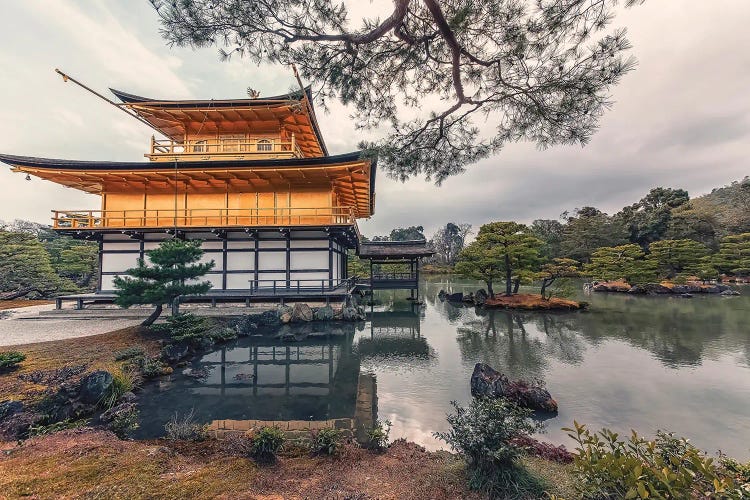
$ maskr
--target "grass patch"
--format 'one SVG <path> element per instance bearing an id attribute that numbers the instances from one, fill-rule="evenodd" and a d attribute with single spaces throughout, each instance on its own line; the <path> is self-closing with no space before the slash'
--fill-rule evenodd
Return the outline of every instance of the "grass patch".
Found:
<path id="1" fill-rule="evenodd" d="M 587 304 L 583 302 L 579 302 L 568 299 L 553 297 L 548 300 L 544 300 L 541 295 L 535 294 L 517 294 L 510 296 L 501 295 L 497 294 L 494 299 L 488 299 L 485 303 L 485 307 L 490 308 L 512 309 L 523 310 L 577 310 L 586 308 Z"/>
<path id="2" fill-rule="evenodd" d="M 117 372 L 119 364 L 115 362 L 112 353 L 117 352 L 129 347 L 138 347 L 147 352 L 155 355 L 159 353 L 158 343 L 142 334 L 142 330 L 137 326 L 93 336 L 14 346 L 13 349 L 23 352 L 27 359 L 12 373 L 0 374 L 0 400 L 13 399 L 25 401 L 38 401 L 48 387 L 43 378 L 33 376 L 39 372 L 53 372 L 71 366 L 85 365 L 88 372 L 100 369 Z"/>

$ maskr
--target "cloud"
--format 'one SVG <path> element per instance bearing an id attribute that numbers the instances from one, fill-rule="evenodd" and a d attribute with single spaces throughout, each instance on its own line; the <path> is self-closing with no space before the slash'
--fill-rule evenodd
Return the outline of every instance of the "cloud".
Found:
<path id="1" fill-rule="evenodd" d="M 424 225 L 428 235 L 449 221 L 479 224 L 493 220 L 555 218 L 563 211 L 590 204 L 610 213 L 639 199 L 653 186 L 682 187 L 695 196 L 749 174 L 746 156 L 750 109 L 750 52 L 740 48 L 750 46 L 750 33 L 744 25 L 750 16 L 750 3 L 745 0 L 723 0 L 720 7 L 711 2 L 649 2 L 618 14 L 615 26 L 627 26 L 640 65 L 613 90 L 614 108 L 603 116 L 600 129 L 586 148 L 566 146 L 540 151 L 532 144 L 512 144 L 495 156 L 468 167 L 465 174 L 449 179 L 439 188 L 419 178 L 401 184 L 379 172 L 376 185 L 376 216 L 360 223 L 365 234 L 385 234 L 397 226 Z M 193 50 L 168 47 L 159 34 L 157 17 L 146 1 L 121 3 L 52 0 L 41 2 L 10 2 L 3 7 L 6 18 L 15 20 L 0 32 L 0 67 L 14 69 L 0 73 L 2 152 L 64 158 L 141 161 L 152 131 L 70 84 L 64 85 L 51 69 L 58 66 L 102 92 L 110 86 L 152 97 L 244 97 L 247 86 L 259 89 L 265 96 L 284 92 L 296 84 L 290 68 L 255 64 L 240 58 L 221 63 L 214 48 Z M 24 218 L 46 222 L 51 208 L 97 208 L 99 199 L 43 181 L 28 182 L 4 169 L 0 173 L 0 219 Z M 321 129 L 332 154 L 355 150 L 358 142 L 378 132 L 355 130 L 348 107 L 329 102 L 330 113 L 318 112 Z M 352 17 L 387 15 L 392 2 L 380 0 L 373 2 L 352 2 Z"/>

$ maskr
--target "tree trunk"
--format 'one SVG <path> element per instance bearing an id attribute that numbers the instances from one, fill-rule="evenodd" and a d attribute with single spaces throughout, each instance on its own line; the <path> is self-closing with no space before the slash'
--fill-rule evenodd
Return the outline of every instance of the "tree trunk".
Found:
<path id="1" fill-rule="evenodd" d="M 512 296 L 512 271 L 510 257 L 506 252 L 505 258 L 506 276 L 506 296 Z"/>
<path id="2" fill-rule="evenodd" d="M 514 281 L 513 293 L 516 294 L 518 293 L 520 286 L 521 277 L 517 277 Z"/>
<path id="3" fill-rule="evenodd" d="M 488 290 L 488 294 L 490 298 L 494 298 L 493 282 L 491 280 L 487 280 L 486 282 Z"/>
<path id="4" fill-rule="evenodd" d="M 161 304 L 157 304 L 155 309 L 153 313 L 145 320 L 141 323 L 141 325 L 146 327 L 150 326 L 158 319 L 161 314 L 163 309 L 163 305 Z"/>

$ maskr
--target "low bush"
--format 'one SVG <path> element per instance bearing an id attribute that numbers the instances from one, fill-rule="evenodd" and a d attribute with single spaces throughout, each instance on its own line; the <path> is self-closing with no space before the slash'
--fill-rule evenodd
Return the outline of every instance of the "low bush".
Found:
<path id="1" fill-rule="evenodd" d="M 122 350 L 115 352 L 114 357 L 115 361 L 123 361 L 138 357 L 141 357 L 145 355 L 145 351 L 140 347 L 134 346 L 136 347 L 129 347 Z"/>
<path id="2" fill-rule="evenodd" d="M 135 370 L 140 373 L 141 377 L 147 379 L 154 378 L 168 373 L 168 366 L 164 364 L 159 357 L 139 356 L 130 359 L 125 367 L 128 370 Z"/>
<path id="3" fill-rule="evenodd" d="M 116 436 L 121 439 L 125 439 L 129 437 L 131 433 L 139 427 L 139 412 L 135 405 L 126 409 L 125 411 L 117 412 L 109 424 L 109 427 Z"/>
<path id="4" fill-rule="evenodd" d="M 540 429 L 540 424 L 530 421 L 531 410 L 520 407 L 506 398 L 475 398 L 466 409 L 455 402 L 451 402 L 456 412 L 447 416 L 451 429 L 445 433 L 435 433 L 436 437 L 444 441 L 466 458 L 470 488 L 485 492 L 492 498 L 513 498 L 542 497 L 544 490 L 544 483 L 524 468 L 519 459 L 523 453 L 523 448 L 513 441 L 529 437 L 532 433 Z"/>
<path id="5" fill-rule="evenodd" d="M 606 429 L 593 433 L 584 426 L 574 421 L 574 427 L 565 429 L 578 445 L 573 469 L 578 479 L 577 485 L 583 498 L 589 499 L 684 498 L 718 498 L 735 499 L 750 498 L 750 484 L 742 484 L 742 464 L 726 459 L 717 461 L 690 444 L 686 439 L 676 437 L 671 433 L 659 431 L 653 440 L 644 439 L 634 431 L 627 439 L 621 439 L 619 434 Z"/>
<path id="6" fill-rule="evenodd" d="M 277 427 L 264 427 L 251 437 L 251 447 L 250 454 L 256 461 L 264 463 L 274 463 L 279 452 L 283 449 L 285 438 L 284 432 Z"/>
<path id="7" fill-rule="evenodd" d="M 165 323 L 157 324 L 152 326 L 151 330 L 157 333 L 165 335 L 169 337 L 176 342 L 184 341 L 193 343 L 198 342 L 205 337 L 210 325 L 208 320 L 204 317 L 197 316 L 191 313 L 185 313 L 174 316 L 167 317 Z"/>
<path id="8" fill-rule="evenodd" d="M 25 354 L 17 351 L 8 351 L 4 352 L 0 352 L 0 373 L 13 370 L 17 368 L 19 364 L 25 360 L 26 358 Z"/>
<path id="9" fill-rule="evenodd" d="M 72 421 L 67 419 L 62 421 L 48 424 L 33 425 L 29 427 L 28 433 L 28 437 L 42 436 L 69 429 L 79 428 L 87 424 L 88 420 L 78 420 Z"/>
<path id="10" fill-rule="evenodd" d="M 170 440 L 202 441 L 206 439 L 207 435 L 205 426 L 196 422 L 193 408 L 191 411 L 181 417 L 178 413 L 175 413 L 172 418 L 165 426 L 166 438 Z"/>
<path id="11" fill-rule="evenodd" d="M 383 422 L 376 420 L 372 428 L 367 430 L 367 437 L 366 448 L 377 451 L 381 451 L 387 448 L 389 444 L 389 438 L 390 430 L 392 425 L 391 422 L 387 420 Z"/>
<path id="12" fill-rule="evenodd" d="M 334 455 L 340 450 L 342 433 L 340 430 L 332 428 L 325 428 L 315 431 L 311 431 L 310 445 L 310 449 L 313 454 L 320 455 Z"/>

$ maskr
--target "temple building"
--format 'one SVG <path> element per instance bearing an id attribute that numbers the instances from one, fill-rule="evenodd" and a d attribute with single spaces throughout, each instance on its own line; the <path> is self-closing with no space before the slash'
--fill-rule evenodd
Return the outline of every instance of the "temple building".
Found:
<path id="1" fill-rule="evenodd" d="M 162 133 L 164 139 L 151 138 L 147 161 L 127 162 L 60 160 L 0 154 L 0 159 L 15 171 L 101 196 L 101 210 L 53 210 L 52 226 L 57 232 L 100 242 L 100 294 L 112 293 L 114 277 L 137 265 L 137 261 L 166 238 L 202 239 L 205 259 L 216 263 L 206 278 L 212 283 L 212 292 L 276 290 L 338 290 L 347 280 L 347 249 L 359 250 L 360 236 L 356 220 L 374 215 L 376 159 L 357 152 L 330 156 L 320 133 L 309 89 L 273 97 L 227 100 L 156 100 L 113 90 L 121 108 Z"/>

